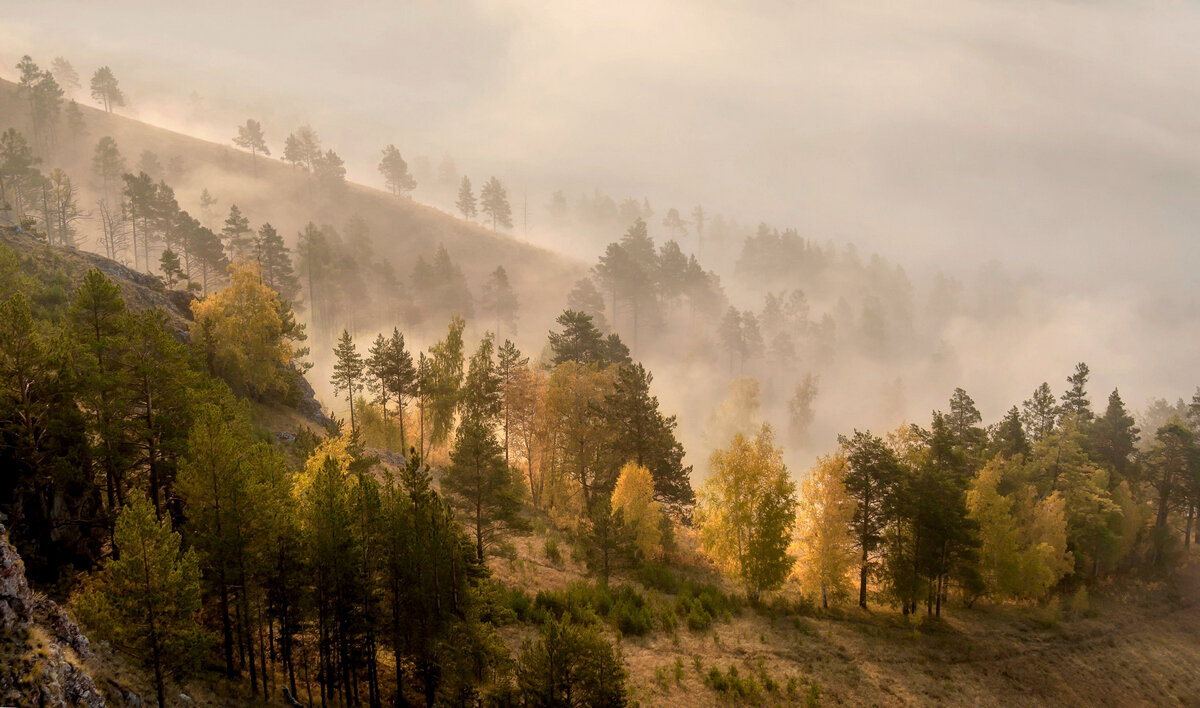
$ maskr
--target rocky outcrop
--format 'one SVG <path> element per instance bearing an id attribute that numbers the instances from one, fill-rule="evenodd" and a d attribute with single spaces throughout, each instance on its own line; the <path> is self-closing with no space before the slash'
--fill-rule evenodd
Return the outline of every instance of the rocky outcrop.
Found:
<path id="1" fill-rule="evenodd" d="M 0 705 L 101 708 L 107 704 L 92 679 L 79 662 L 91 653 L 88 640 L 68 614 L 54 602 L 31 590 L 26 579 L 22 560 L 8 539 L 6 529 L 0 523 Z"/>

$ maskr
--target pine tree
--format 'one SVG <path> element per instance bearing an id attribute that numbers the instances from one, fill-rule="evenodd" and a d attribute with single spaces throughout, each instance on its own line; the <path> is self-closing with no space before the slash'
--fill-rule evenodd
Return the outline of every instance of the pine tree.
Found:
<path id="1" fill-rule="evenodd" d="M 254 443 L 249 422 L 249 414 L 244 404 L 222 407 L 207 403 L 198 412 L 188 439 L 188 452 L 181 465 L 178 482 L 179 493 L 186 505 L 188 522 L 187 533 L 192 545 L 201 555 L 206 582 L 217 599 L 226 674 L 229 678 L 237 675 L 234 659 L 234 606 L 238 593 L 246 594 L 245 580 L 252 544 L 261 540 L 256 538 L 266 518 L 263 495 L 251 475 L 254 457 L 273 454 Z"/>
<path id="2" fill-rule="evenodd" d="M 503 459 L 501 449 L 485 419 L 477 415 L 468 414 L 459 425 L 449 465 L 441 484 L 449 499 L 469 518 L 475 535 L 477 560 L 483 562 L 485 550 L 497 541 L 503 532 L 524 529 L 524 520 L 520 515 L 520 488 Z"/>
<path id="3" fill-rule="evenodd" d="M 83 623 L 111 641 L 118 648 L 153 670 L 159 708 L 166 708 L 165 683 L 169 676 L 198 665 L 207 638 L 200 629 L 198 614 L 201 608 L 198 561 L 193 551 L 181 551 L 181 536 L 172 530 L 169 518 L 156 519 L 153 507 L 145 497 L 134 494 L 117 519 L 114 543 L 121 557 L 108 560 L 103 568 L 90 576 L 84 587 L 73 599 L 75 614 Z"/>
<path id="4" fill-rule="evenodd" d="M 712 475 L 701 489 L 698 513 L 703 550 L 729 575 L 742 581 L 748 596 L 753 599 L 779 586 L 791 571 L 794 560 L 787 552 L 797 509 L 796 489 L 782 461 L 782 450 L 775 447 L 773 434 L 769 426 L 765 425 L 752 440 L 737 434 L 727 449 L 714 451 L 710 463 Z"/>
<path id="5" fill-rule="evenodd" d="M 1047 382 L 1043 382 L 1034 392 L 1032 397 L 1024 402 L 1021 417 L 1029 438 L 1034 442 L 1042 440 L 1053 431 L 1059 418 L 1060 410 Z"/>
<path id="6" fill-rule="evenodd" d="M 163 250 L 160 256 L 160 270 L 164 275 L 168 289 L 173 289 L 177 283 L 184 279 L 184 275 L 181 262 L 178 255 L 168 248 Z"/>
<path id="7" fill-rule="evenodd" d="M 619 649 L 614 649 L 595 625 L 580 625 L 565 617 L 549 619 L 543 626 L 537 642 L 526 640 L 517 659 L 516 670 L 517 683 L 522 696 L 532 705 L 549 706 L 582 705 L 597 706 L 625 706 L 628 701 L 625 685 L 628 675 Z"/>
<path id="8" fill-rule="evenodd" d="M 365 365 L 348 331 L 344 329 L 334 350 L 336 360 L 330 382 L 336 391 L 346 391 L 350 412 L 351 430 L 355 432 L 354 398 L 356 391 L 360 388 L 365 369 Z"/>
<path id="9" fill-rule="evenodd" d="M 1031 448 L 1023 427 L 1019 409 L 1014 405 L 1009 410 L 1002 421 L 994 430 L 992 442 L 992 453 L 1001 455 L 1008 458 L 1018 455 L 1028 455 Z"/>
<path id="10" fill-rule="evenodd" d="M 407 196 L 417 185 L 415 178 L 409 173 L 408 166 L 398 150 L 394 145 L 389 144 L 383 151 L 383 156 L 378 167 L 380 173 L 384 176 L 386 185 L 395 196 Z"/>
<path id="11" fill-rule="evenodd" d="M 683 446 L 675 439 L 676 420 L 674 416 L 664 416 L 659 409 L 658 399 L 649 392 L 653 376 L 640 364 L 619 367 L 611 391 L 605 398 L 602 411 L 610 441 L 606 451 L 611 460 L 611 473 L 615 476 L 625 463 L 632 461 L 649 469 L 653 479 L 655 499 L 678 518 L 688 519 L 695 497 L 690 481 L 691 466 L 683 467 Z"/>
<path id="12" fill-rule="evenodd" d="M 838 436 L 847 462 L 843 485 L 855 505 L 850 528 L 860 555 L 859 604 L 864 610 L 867 606 L 867 583 L 874 566 L 874 555 L 881 542 L 884 525 L 884 507 L 899 471 L 899 465 L 894 454 L 881 439 L 866 432 L 855 431 L 853 437 Z"/>
<path id="13" fill-rule="evenodd" d="M 105 111 L 111 113 L 114 107 L 121 107 L 125 105 L 125 98 L 113 73 L 108 66 L 101 66 L 93 75 L 90 82 L 91 96 L 104 107 Z"/>
<path id="14" fill-rule="evenodd" d="M 221 235 L 229 251 L 229 260 L 234 261 L 239 259 L 252 241 L 247 235 L 252 233 L 248 218 L 244 216 L 237 205 L 233 204 L 230 208 L 229 214 L 221 231 Z"/>
<path id="15" fill-rule="evenodd" d="M 479 305 L 482 313 L 495 319 L 497 335 L 505 334 L 505 328 L 511 333 L 515 333 L 519 304 L 518 299 L 510 283 L 506 272 L 503 266 L 498 266 L 489 276 L 482 289 Z"/>
<path id="16" fill-rule="evenodd" d="M 1104 415 L 1097 419 L 1090 430 L 1089 451 L 1091 456 L 1113 473 L 1110 482 L 1110 489 L 1116 487 L 1120 482 L 1131 478 L 1134 471 L 1134 458 L 1139 431 L 1125 407 L 1118 390 L 1114 389 L 1110 395 Z"/>
<path id="17" fill-rule="evenodd" d="M 461 389 L 459 410 L 463 419 L 473 418 L 490 428 L 497 422 L 502 411 L 502 384 L 494 356 L 495 348 L 493 335 L 489 333 L 482 338 L 476 351 L 470 359 L 466 375 Z"/>
<path id="18" fill-rule="evenodd" d="M 80 79 L 78 74 L 71 63 L 62 56 L 56 56 L 51 63 L 51 71 L 58 83 L 66 92 L 69 97 L 75 89 L 81 88 Z"/>
<path id="19" fill-rule="evenodd" d="M 500 395 L 500 411 L 499 418 L 503 440 L 505 465 L 509 467 L 514 411 L 521 396 L 519 379 L 529 363 L 529 358 L 524 356 L 512 341 L 506 339 L 498 350 L 496 370 Z"/>
<path id="20" fill-rule="evenodd" d="M 491 177 L 481 189 L 479 211 L 491 219 L 494 232 L 499 225 L 505 228 L 512 228 L 511 210 L 506 190 L 497 178 Z"/>
<path id="21" fill-rule="evenodd" d="M 729 354 L 729 372 L 732 377 L 735 356 L 741 357 L 745 349 L 745 342 L 742 324 L 742 316 L 735 307 L 731 306 L 721 321 L 718 334 L 721 345 Z"/>
<path id="22" fill-rule="evenodd" d="M 597 329 L 603 332 L 608 330 L 608 325 L 604 312 L 604 303 L 603 298 L 591 278 L 586 277 L 579 280 L 568 294 L 566 309 L 584 313 L 590 316 Z"/>
<path id="23" fill-rule="evenodd" d="M 238 127 L 238 135 L 233 139 L 233 143 L 239 147 L 251 151 L 254 174 L 257 177 L 257 154 L 271 155 L 270 151 L 266 143 L 261 123 L 253 119 L 247 119 L 246 123 Z"/>
<path id="24" fill-rule="evenodd" d="M 299 278 L 295 272 L 289 251 L 279 233 L 270 223 L 265 223 L 260 228 L 254 241 L 254 254 L 260 268 L 264 284 L 276 291 L 283 299 L 293 303 L 297 300 L 300 290 Z"/>
<path id="25" fill-rule="evenodd" d="M 114 511 L 124 500 L 124 472 L 128 464 L 126 457 L 128 453 L 122 424 L 124 412 L 120 395 L 126 373 L 122 356 L 128 334 L 129 324 L 125 305 L 119 288 L 97 268 L 88 271 L 76 292 L 68 314 L 76 340 L 85 354 L 77 359 L 77 374 L 83 382 L 84 403 L 94 412 L 89 421 L 89 431 L 96 442 L 94 454 L 104 475 L 107 508 Z"/>
<path id="26" fill-rule="evenodd" d="M 459 190 L 456 206 L 464 219 L 473 220 L 477 212 L 476 201 L 469 178 L 464 175 Z"/>
<path id="27" fill-rule="evenodd" d="M 1075 415 L 1081 424 L 1089 422 L 1093 417 L 1086 391 L 1086 385 L 1090 372 L 1086 363 L 1081 362 L 1076 365 L 1075 373 L 1066 379 L 1071 386 L 1063 395 L 1060 416 Z"/>

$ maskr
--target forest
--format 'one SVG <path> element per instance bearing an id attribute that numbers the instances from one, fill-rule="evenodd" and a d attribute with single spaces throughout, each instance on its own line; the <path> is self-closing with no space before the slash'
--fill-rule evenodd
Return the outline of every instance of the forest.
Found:
<path id="1" fill-rule="evenodd" d="M 61 605 L 163 707 L 192 686 L 219 685 L 225 700 L 246 705 L 619 705 L 679 701 L 681 691 L 732 703 L 797 704 L 856 701 L 852 688 L 824 684 L 813 666 L 741 662 L 719 633 L 766 617 L 796 643 L 825 623 L 895 621 L 932 643 L 954 618 L 987 615 L 1049 631 L 1068 621 L 1088 621 L 1124 593 L 1176 583 L 1200 534 L 1200 392 L 1137 412 L 1114 390 L 1092 391 L 1089 365 L 1054 372 L 989 422 L 966 389 L 947 385 L 927 418 L 903 421 L 899 382 L 848 410 L 893 406 L 845 425 L 817 400 L 853 376 L 846 362 L 869 362 L 872 372 L 918 359 L 947 360 L 939 328 L 956 316 L 992 323 L 1010 316 L 982 297 L 971 313 L 960 282 L 938 275 L 925 308 L 900 265 L 763 224 L 753 231 L 698 207 L 656 218 L 648 199 L 551 195 L 548 214 L 599 233 L 604 250 L 587 263 L 560 265 L 535 288 L 552 255 L 529 256 L 497 232 L 516 228 L 504 183 L 489 175 L 478 191 L 449 164 L 442 179 L 458 213 L 430 216 L 467 231 L 453 251 L 436 238 L 397 247 L 385 218 L 345 210 L 356 192 L 339 157 L 306 125 L 287 135 L 275 161 L 258 120 L 237 126 L 221 169 L 289 191 L 287 203 L 268 211 L 259 192 L 239 205 L 236 186 L 199 185 L 195 154 L 158 154 L 97 131 L 127 99 L 107 65 L 90 76 L 86 109 L 77 71 L 59 56 L 44 70 L 26 55 L 0 101 L 0 516 L 32 586 Z M 387 204 L 408 210 L 420 180 L 392 143 L 378 162 Z M 681 649 L 672 664 L 637 664 L 655 645 L 705 644 L 718 658 Z M 25 699 L 32 679 L 0 684 L 0 701 Z"/>

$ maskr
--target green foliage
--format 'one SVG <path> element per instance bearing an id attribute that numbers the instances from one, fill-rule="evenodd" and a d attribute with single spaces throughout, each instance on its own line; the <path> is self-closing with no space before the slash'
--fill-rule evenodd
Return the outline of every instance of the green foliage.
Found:
<path id="1" fill-rule="evenodd" d="M 548 561 L 555 565 L 561 565 L 563 561 L 562 553 L 559 548 L 556 538 L 547 538 L 544 543 L 543 550 L 544 555 Z"/>
<path id="2" fill-rule="evenodd" d="M 442 487 L 453 504 L 467 516 L 475 534 L 477 558 L 482 563 L 485 550 L 495 544 L 504 532 L 522 532 L 528 529 L 527 521 L 519 514 L 522 487 L 510 468 L 505 465 L 500 447 L 491 429 L 477 417 L 471 416 L 460 422 L 451 456 L 451 461 L 442 480 Z"/>
<path id="3" fill-rule="evenodd" d="M 154 670 L 160 708 L 165 705 L 164 684 L 166 677 L 196 668 L 208 641 L 197 620 L 200 607 L 199 566 L 194 552 L 181 550 L 181 537 L 172 530 L 169 519 L 157 520 L 152 505 L 142 495 L 134 495 L 118 517 L 113 541 L 121 553 L 120 558 L 111 560 L 89 578 L 84 587 L 73 599 L 75 614 L 83 623 L 113 643 L 118 649 Z"/>
<path id="4" fill-rule="evenodd" d="M 725 573 L 742 581 L 749 597 L 754 598 L 779 586 L 790 572 L 794 559 L 787 553 L 797 508 L 796 489 L 782 461 L 782 451 L 775 447 L 773 434 L 769 426 L 764 425 L 752 441 L 739 434 L 735 436 L 728 449 L 714 452 L 711 461 L 712 475 L 702 490 L 700 509 L 701 540 L 705 551 Z"/>
<path id="5" fill-rule="evenodd" d="M 516 673 L 518 686 L 526 705 L 547 707 L 564 705 L 623 706 L 628 702 L 625 685 L 627 677 L 620 652 L 607 642 L 596 627 L 551 618 L 543 627 L 537 641 L 526 641 L 517 660 Z"/>

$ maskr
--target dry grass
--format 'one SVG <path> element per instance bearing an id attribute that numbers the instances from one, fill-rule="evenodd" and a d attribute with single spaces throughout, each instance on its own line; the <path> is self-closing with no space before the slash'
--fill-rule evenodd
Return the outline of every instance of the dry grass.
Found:
<path id="1" fill-rule="evenodd" d="M 1067 610 L 1055 626 L 1043 621 L 1040 607 L 1007 605 L 945 608 L 943 620 L 909 619 L 890 609 L 842 609 L 810 616 L 761 613 L 748 608 L 728 622 L 716 622 L 710 630 L 694 633 L 681 624 L 673 633 L 656 630 L 645 637 L 617 637 L 631 675 L 632 694 L 642 705 L 687 706 L 732 705 L 748 701 L 712 690 L 703 678 L 714 666 L 724 673 L 734 665 L 741 676 L 766 674 L 780 686 L 775 694 L 761 690 L 756 702 L 762 705 L 803 705 L 812 685 L 818 686 L 821 705 L 1200 705 L 1200 567 L 1194 559 L 1173 582 L 1146 583 L 1133 581 L 1094 590 L 1090 616 L 1073 618 Z M 490 564 L 498 580 L 530 591 L 561 588 L 586 576 L 583 567 L 570 562 L 567 544 L 559 543 L 565 559 L 560 565 L 544 559 L 545 533 L 514 540 L 516 559 L 494 558 Z M 515 651 L 532 630 L 518 626 L 501 633 Z M 612 582 L 638 584 L 630 577 L 617 577 Z M 649 592 L 663 603 L 672 599 Z M 790 678 L 795 692 L 787 693 Z"/>

